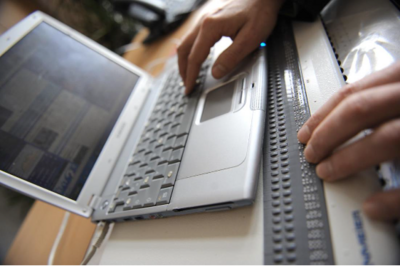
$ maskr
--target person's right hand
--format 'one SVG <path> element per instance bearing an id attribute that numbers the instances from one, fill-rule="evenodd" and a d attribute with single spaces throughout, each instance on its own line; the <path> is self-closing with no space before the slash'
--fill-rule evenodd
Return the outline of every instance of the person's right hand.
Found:
<path id="1" fill-rule="evenodd" d="M 194 86 L 202 64 L 207 57 L 212 46 L 224 36 L 230 37 L 233 42 L 217 59 L 212 69 L 212 75 L 218 79 L 224 76 L 232 70 L 249 54 L 261 44 L 270 34 L 275 26 L 279 10 L 285 0 L 225 0 L 221 6 L 205 15 L 199 24 L 190 32 L 185 36 L 178 48 L 178 61 L 180 74 L 186 87 L 185 94 L 190 93 Z"/>
<path id="2" fill-rule="evenodd" d="M 330 182 L 346 178 L 353 174 L 386 161 L 400 158 L 400 61 L 388 67 L 351 84 L 346 85 L 329 99 L 326 104 L 316 111 L 298 132 L 298 138 L 301 143 L 307 144 L 304 154 L 307 161 L 317 164 L 316 169 L 317 175 L 324 180 Z M 366 214 L 373 219 L 384 220 L 400 219 L 400 188 L 394 190 L 379 192 L 367 199 L 363 207 Z M 360 132 L 372 128 L 372 133 L 351 143 L 344 147 L 342 145 L 351 139 Z"/>

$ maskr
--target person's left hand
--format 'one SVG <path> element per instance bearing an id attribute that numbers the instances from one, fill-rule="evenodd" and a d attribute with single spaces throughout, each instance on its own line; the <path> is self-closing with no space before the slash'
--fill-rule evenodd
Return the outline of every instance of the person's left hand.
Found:
<path id="1" fill-rule="evenodd" d="M 400 61 L 391 66 L 366 77 L 359 81 L 345 86 L 328 100 L 303 126 L 298 133 L 299 141 L 307 144 L 304 153 L 305 157 L 309 162 L 317 164 L 316 169 L 317 175 L 326 181 L 334 181 L 345 178 L 350 175 L 389 160 L 400 157 Z M 400 189 L 375 194 L 364 203 L 364 211 L 372 218 L 386 220 L 400 218 Z M 338 148 L 363 130 L 373 128 L 373 133 L 344 147 Z"/>
<path id="2" fill-rule="evenodd" d="M 275 26 L 279 10 L 285 0 L 248 0 L 244 1 L 230 0 L 224 0 L 221 6 L 215 6 L 204 15 L 200 23 L 184 37 L 178 48 L 178 57 L 179 71 L 186 88 L 185 94 L 189 94 L 192 90 L 199 73 L 202 64 L 207 57 L 212 46 L 224 36 L 230 37 L 234 42 L 223 52 L 217 58 L 211 71 L 214 78 L 219 79 L 226 75 L 232 70 L 249 54 L 261 44 L 270 34 Z"/>

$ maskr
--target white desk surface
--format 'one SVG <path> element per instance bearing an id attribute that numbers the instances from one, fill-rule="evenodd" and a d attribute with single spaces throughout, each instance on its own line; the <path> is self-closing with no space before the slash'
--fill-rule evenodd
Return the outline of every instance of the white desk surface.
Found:
<path id="1" fill-rule="evenodd" d="M 156 220 L 149 220 L 126 222 L 115 224 L 109 239 L 105 246 L 99 261 L 91 263 L 110 264 L 263 264 L 263 201 L 262 178 L 260 178 L 256 201 L 252 206 L 240 208 L 228 211 L 195 214 L 179 216 Z"/>

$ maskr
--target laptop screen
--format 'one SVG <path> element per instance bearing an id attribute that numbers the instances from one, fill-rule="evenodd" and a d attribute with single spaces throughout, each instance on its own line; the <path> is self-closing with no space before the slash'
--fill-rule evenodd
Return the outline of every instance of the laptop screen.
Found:
<path id="1" fill-rule="evenodd" d="M 138 76 L 49 25 L 43 22 L 0 57 L 0 170 L 4 171 L 34 184 L 72 199 L 76 200 L 127 100 L 139 78 Z"/>

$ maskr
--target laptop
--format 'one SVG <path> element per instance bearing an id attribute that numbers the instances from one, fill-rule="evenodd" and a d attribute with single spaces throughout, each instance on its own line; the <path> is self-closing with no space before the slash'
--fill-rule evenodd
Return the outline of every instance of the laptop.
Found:
<path id="1" fill-rule="evenodd" d="M 266 97 L 266 77 L 265 54 L 263 49 L 256 51 L 227 77 L 221 80 L 212 79 L 210 67 L 217 56 L 231 43 L 226 38 L 216 44 L 202 68 L 194 93 L 188 96 L 183 95 L 184 87 L 179 75 L 175 57 L 168 61 L 164 72 L 155 78 L 96 43 L 54 19 L 40 12 L 35 12 L 16 25 L 0 37 L 0 183 L 19 192 L 96 221 L 118 221 L 151 219 L 198 212 L 226 210 L 251 204 L 254 200 L 258 182 L 265 115 Z"/>

